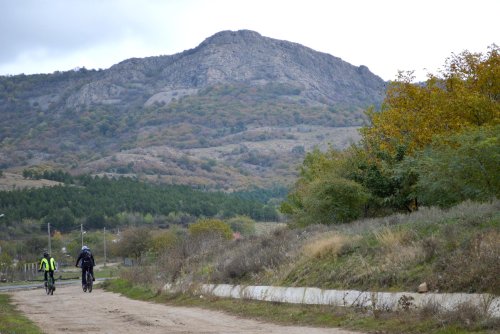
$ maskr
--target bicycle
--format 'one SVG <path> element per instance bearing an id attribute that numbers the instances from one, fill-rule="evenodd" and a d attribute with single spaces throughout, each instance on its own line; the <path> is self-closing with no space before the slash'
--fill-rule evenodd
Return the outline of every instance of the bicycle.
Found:
<path id="1" fill-rule="evenodd" d="M 47 281 L 45 285 L 46 294 L 49 295 L 53 295 L 53 293 L 55 290 L 55 283 L 54 278 L 50 275 L 48 275 Z"/>
<path id="2" fill-rule="evenodd" d="M 85 275 L 86 280 L 86 284 L 83 287 L 83 291 L 91 293 L 92 292 L 93 284 L 93 277 L 91 273 L 90 274 L 90 270 L 86 270 Z"/>

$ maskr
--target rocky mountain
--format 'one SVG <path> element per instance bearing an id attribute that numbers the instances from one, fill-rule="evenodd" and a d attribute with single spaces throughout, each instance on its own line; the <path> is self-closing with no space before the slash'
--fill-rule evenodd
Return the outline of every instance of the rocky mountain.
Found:
<path id="1" fill-rule="evenodd" d="M 304 152 L 315 146 L 325 147 L 329 142 L 341 148 L 357 138 L 356 126 L 363 124 L 365 108 L 381 104 L 386 83 L 363 66 L 356 67 L 336 57 L 315 51 L 302 45 L 261 36 L 256 31 L 221 31 L 208 38 L 195 48 L 174 55 L 128 59 L 105 70 L 80 70 L 41 75 L 24 75 L 0 77 L 0 169 L 18 171 L 33 165 L 47 164 L 74 172 L 109 173 L 135 175 L 157 182 L 184 183 L 222 188 L 238 188 L 250 185 L 266 185 L 291 182 L 297 164 L 303 158 Z"/>

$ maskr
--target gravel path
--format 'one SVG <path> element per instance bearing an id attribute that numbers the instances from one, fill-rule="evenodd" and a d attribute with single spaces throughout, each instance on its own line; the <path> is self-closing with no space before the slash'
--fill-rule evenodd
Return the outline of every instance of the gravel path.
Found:
<path id="1" fill-rule="evenodd" d="M 186 333 L 246 333 L 321 334 L 354 334 L 355 332 L 331 328 L 317 328 L 275 325 L 254 320 L 244 319 L 219 312 L 196 308 L 176 307 L 134 300 L 100 289 L 96 289 L 91 293 L 83 293 L 79 284 L 69 286 L 59 286 L 53 296 L 47 296 L 42 289 L 19 291 L 11 293 L 14 302 L 21 311 L 47 333 Z"/>

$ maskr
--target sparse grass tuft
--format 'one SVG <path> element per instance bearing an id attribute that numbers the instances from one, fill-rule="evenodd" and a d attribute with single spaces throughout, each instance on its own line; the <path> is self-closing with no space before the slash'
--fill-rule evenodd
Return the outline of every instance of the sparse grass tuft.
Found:
<path id="1" fill-rule="evenodd" d="M 380 244 L 384 248 L 391 249 L 398 246 L 407 244 L 411 239 L 410 232 L 406 230 L 391 229 L 387 227 L 375 232 L 374 233 L 376 239 Z"/>

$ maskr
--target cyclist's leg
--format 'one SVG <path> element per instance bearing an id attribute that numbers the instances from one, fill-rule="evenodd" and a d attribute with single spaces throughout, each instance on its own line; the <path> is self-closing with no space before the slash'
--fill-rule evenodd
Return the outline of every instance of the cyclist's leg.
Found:
<path id="1" fill-rule="evenodd" d="M 48 276 L 47 278 L 48 273 L 49 272 L 45 270 L 44 273 L 44 285 L 47 286 L 47 280 Z"/>
<path id="2" fill-rule="evenodd" d="M 90 266 L 89 270 L 92 276 L 93 280 L 94 282 L 95 280 L 94 271 L 93 270 L 93 266 Z"/>

